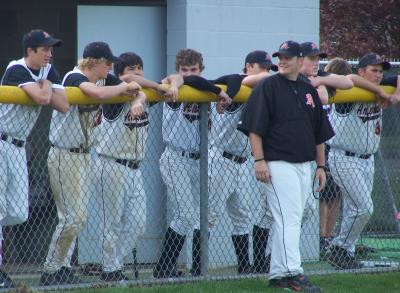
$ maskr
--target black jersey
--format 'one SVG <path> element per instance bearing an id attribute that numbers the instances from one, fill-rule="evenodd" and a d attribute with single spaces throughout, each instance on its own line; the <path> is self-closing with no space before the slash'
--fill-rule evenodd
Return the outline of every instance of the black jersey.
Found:
<path id="1" fill-rule="evenodd" d="M 264 158 L 268 161 L 274 161 L 281 160 L 294 163 L 306 162 L 315 160 L 316 156 L 316 146 L 330 139 L 334 134 L 333 130 L 323 110 L 317 91 L 308 83 L 298 77 L 296 81 L 291 81 L 280 74 L 276 74 L 265 79 L 259 83 L 254 89 L 243 112 L 239 122 L 238 129 L 248 135 L 250 132 L 255 133 L 261 136 L 263 141 Z"/>

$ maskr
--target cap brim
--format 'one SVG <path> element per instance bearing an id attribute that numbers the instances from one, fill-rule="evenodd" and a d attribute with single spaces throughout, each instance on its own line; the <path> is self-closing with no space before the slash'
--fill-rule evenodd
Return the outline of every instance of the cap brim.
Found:
<path id="1" fill-rule="evenodd" d="M 288 58 L 296 57 L 296 55 L 294 55 L 289 52 L 276 52 L 272 54 L 273 57 L 277 57 L 281 56 L 290 57 Z"/>
<path id="2" fill-rule="evenodd" d="M 329 56 L 324 52 L 320 52 L 319 55 L 320 58 L 326 58 Z"/>
<path id="3" fill-rule="evenodd" d="M 47 39 L 45 43 L 40 44 L 40 46 L 57 47 L 58 47 L 62 44 L 62 40 L 58 39 L 54 39 L 50 38 L 52 39 Z"/>
<path id="4" fill-rule="evenodd" d="M 272 71 L 277 72 L 278 70 L 278 66 L 274 64 L 272 64 L 270 68 L 271 68 Z"/>
<path id="5" fill-rule="evenodd" d="M 304 55 L 304 57 L 312 57 L 319 56 L 321 58 L 327 58 L 327 54 L 323 52 L 315 51 L 317 52 L 311 52 L 307 54 L 306 52 Z"/>
<path id="6" fill-rule="evenodd" d="M 112 56 L 108 58 L 106 59 L 114 63 L 120 59 L 117 57 L 112 55 Z"/>

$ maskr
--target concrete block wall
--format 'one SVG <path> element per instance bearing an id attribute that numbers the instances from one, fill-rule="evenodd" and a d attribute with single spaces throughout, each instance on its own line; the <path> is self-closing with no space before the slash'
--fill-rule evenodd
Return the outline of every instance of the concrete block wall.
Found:
<path id="1" fill-rule="evenodd" d="M 167 0 L 167 69 L 169 73 L 174 72 L 174 58 L 176 53 L 180 48 L 187 47 L 199 50 L 204 55 L 206 68 L 204 72 L 205 77 L 213 78 L 228 73 L 239 72 L 243 68 L 245 55 L 252 50 L 263 49 L 271 53 L 276 50 L 283 41 L 291 39 L 301 42 L 310 41 L 319 42 L 319 0 L 288 0 L 284 1 L 272 0 Z"/>

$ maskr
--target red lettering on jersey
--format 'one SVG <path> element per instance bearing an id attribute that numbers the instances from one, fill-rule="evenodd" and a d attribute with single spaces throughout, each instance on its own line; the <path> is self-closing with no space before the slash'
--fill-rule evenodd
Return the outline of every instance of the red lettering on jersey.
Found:
<path id="1" fill-rule="evenodd" d="M 94 128 L 100 125 L 102 121 L 102 109 L 99 109 L 96 113 L 94 119 L 93 118 L 92 128 Z"/>
<path id="2" fill-rule="evenodd" d="M 306 105 L 308 105 L 312 107 L 313 108 L 315 108 L 315 106 L 312 95 L 308 93 L 306 95 Z"/>
<path id="3" fill-rule="evenodd" d="M 381 126 L 379 120 L 376 124 L 375 130 L 375 134 L 378 135 L 382 134 L 381 133 Z"/>

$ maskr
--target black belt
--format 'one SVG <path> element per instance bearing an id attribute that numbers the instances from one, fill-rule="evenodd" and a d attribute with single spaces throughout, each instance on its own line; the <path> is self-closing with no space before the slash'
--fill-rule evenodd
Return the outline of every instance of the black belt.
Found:
<path id="1" fill-rule="evenodd" d="M 75 153 L 82 153 L 86 154 L 89 153 L 89 148 L 79 147 L 81 148 L 72 148 L 66 149 L 70 152 Z M 51 147 L 57 147 L 53 145 L 55 144 L 51 144 Z"/>
<path id="2" fill-rule="evenodd" d="M 188 157 L 192 159 L 197 160 L 200 158 L 200 153 L 198 152 L 193 152 L 181 151 L 181 155 L 184 157 Z"/>
<path id="3" fill-rule="evenodd" d="M 135 170 L 139 168 L 140 164 L 140 161 L 133 160 L 119 159 L 114 160 L 118 163 L 123 165 L 127 167 Z"/>
<path id="4" fill-rule="evenodd" d="M 247 158 L 246 157 L 242 157 L 234 155 L 225 151 L 224 151 L 222 155 L 222 156 L 239 164 L 241 164 L 247 161 Z"/>
<path id="5" fill-rule="evenodd" d="M 25 143 L 25 141 L 16 139 L 14 138 L 12 138 L 11 143 L 16 146 L 19 147 L 23 147 Z M 0 135 L 0 139 L 4 141 L 8 141 L 8 136 L 9 138 L 8 134 L 1 133 Z"/>
<path id="6" fill-rule="evenodd" d="M 373 154 L 359 155 L 358 155 L 354 153 L 349 151 L 345 151 L 345 156 L 358 157 L 356 158 L 365 159 L 369 159 L 372 155 Z"/>

